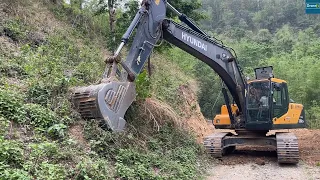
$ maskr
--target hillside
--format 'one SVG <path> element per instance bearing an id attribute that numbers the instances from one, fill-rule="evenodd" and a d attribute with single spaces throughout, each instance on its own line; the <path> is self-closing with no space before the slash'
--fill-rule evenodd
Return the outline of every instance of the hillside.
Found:
<path id="1" fill-rule="evenodd" d="M 216 0 L 186 1 L 174 0 L 170 1 L 178 10 L 182 10 L 207 32 L 235 50 L 242 69 L 246 76 L 253 78 L 253 68 L 261 66 L 273 65 L 276 76 L 288 81 L 290 99 L 303 104 L 306 111 L 308 129 L 291 130 L 298 135 L 301 161 L 298 166 L 278 168 L 275 153 L 264 149 L 260 152 L 253 148 L 245 149 L 237 148 L 235 154 L 216 160 L 208 157 L 201 144 L 203 137 L 213 132 L 215 128 L 206 120 L 211 120 L 219 111 L 224 102 L 221 92 L 222 81 L 208 66 L 181 50 L 165 42 L 152 53 L 150 68 L 145 68 L 136 80 L 137 98 L 124 116 L 128 122 L 125 132 L 114 133 L 101 128 L 96 120 L 84 121 L 73 108 L 70 89 L 76 86 L 85 86 L 98 83 L 102 76 L 105 65 L 104 60 L 111 55 L 136 12 L 138 1 L 131 0 L 122 7 L 116 5 L 121 1 L 113 1 L 116 14 L 111 14 L 109 1 L 93 1 L 71 0 L 69 5 L 61 0 L 1 0 L 0 5 L 0 179 L 204 179 L 209 169 L 213 179 L 217 177 L 233 179 L 242 173 L 249 178 L 254 178 L 250 172 L 270 174 L 266 178 L 279 178 L 296 171 L 300 178 L 308 178 L 310 173 L 314 173 L 314 178 L 318 178 L 319 170 L 320 127 L 319 70 L 319 26 L 317 22 L 319 18 L 306 15 L 301 11 L 302 3 L 297 0 L 290 3 L 286 0 L 273 1 L 261 0 L 232 0 L 224 1 Z M 237 172 L 224 176 L 225 170 L 235 168 Z M 125 57 L 129 41 L 121 57 Z M 285 3 L 286 7 L 280 8 L 279 3 Z M 178 21 L 169 11 L 168 16 Z M 214 175 L 216 166 L 219 172 Z"/>
<path id="2" fill-rule="evenodd" d="M 0 172 L 0 179 L 158 179 L 192 179 L 204 176 L 204 171 L 207 160 L 202 148 L 197 142 L 201 141 L 203 136 L 211 133 L 213 127 L 207 126 L 207 122 L 201 114 L 196 95 L 197 85 L 194 76 L 186 74 L 172 59 L 175 52 L 164 55 L 156 52 L 153 56 L 152 76 L 148 77 L 146 72 L 141 73 L 137 81 L 138 100 L 131 106 L 126 115 L 128 122 L 126 131 L 122 133 L 114 133 L 101 129 L 95 121 L 83 121 L 72 108 L 69 89 L 72 87 L 97 83 L 101 77 L 104 69 L 104 59 L 111 54 L 108 49 L 107 26 L 107 17 L 103 15 L 95 16 L 87 12 L 76 9 L 66 4 L 56 4 L 47 0 L 40 1 L 32 0 L 15 0 L 13 1 L 1 1 L 0 6 L 0 53 L 0 85 Z"/>

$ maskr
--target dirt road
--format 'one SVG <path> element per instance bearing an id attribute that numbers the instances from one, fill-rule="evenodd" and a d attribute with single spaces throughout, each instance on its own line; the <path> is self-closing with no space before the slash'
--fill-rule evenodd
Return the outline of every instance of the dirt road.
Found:
<path id="1" fill-rule="evenodd" d="M 262 180 L 266 179 L 271 180 L 285 180 L 289 179 L 291 180 L 320 179 L 320 130 L 298 129 L 300 130 L 289 130 L 294 133 L 295 133 L 299 140 L 300 160 L 299 165 L 278 165 L 276 152 L 272 149 L 246 147 L 237 149 L 234 153 L 223 157 L 222 159 L 217 160 L 207 173 L 209 173 L 208 180 L 231 180 L 235 179 L 240 180 L 244 179 L 247 180 Z"/>
<path id="2" fill-rule="evenodd" d="M 301 163 L 295 166 L 280 166 L 275 162 L 271 162 L 273 163 L 268 163 L 264 165 L 260 165 L 253 163 L 244 164 L 230 165 L 224 165 L 220 164 L 215 166 L 210 169 L 210 174 L 207 180 L 231 180 L 235 179 L 240 180 L 309 180 L 309 179 L 313 180 L 320 179 L 320 167 L 311 166 L 306 164 Z"/>

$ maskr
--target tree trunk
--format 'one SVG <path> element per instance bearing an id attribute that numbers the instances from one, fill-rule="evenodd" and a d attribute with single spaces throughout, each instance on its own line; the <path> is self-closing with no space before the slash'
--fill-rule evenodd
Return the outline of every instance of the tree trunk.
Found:
<path id="1" fill-rule="evenodd" d="M 116 15 L 116 11 L 114 7 L 115 5 L 115 0 L 108 0 L 108 5 L 109 21 L 110 33 L 113 43 L 112 43 L 113 45 L 112 50 L 114 53 L 115 49 L 115 29 Z"/>

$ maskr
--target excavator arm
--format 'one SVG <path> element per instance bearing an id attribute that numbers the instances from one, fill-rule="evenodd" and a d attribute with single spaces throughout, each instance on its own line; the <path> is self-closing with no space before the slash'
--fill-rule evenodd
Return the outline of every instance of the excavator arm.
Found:
<path id="1" fill-rule="evenodd" d="M 132 45 L 124 65 L 128 71 L 133 77 L 139 74 L 156 43 L 162 38 L 168 42 L 187 52 L 208 65 L 219 75 L 228 88 L 241 112 L 244 108 L 244 96 L 245 82 L 236 60 L 229 48 L 216 41 L 211 38 L 184 15 L 175 10 L 170 4 L 163 1 L 157 5 L 156 2 L 152 1 L 148 8 L 149 10 L 141 21 Z M 166 9 L 166 5 L 178 14 L 180 19 L 184 21 L 190 27 L 186 27 L 169 19 L 165 19 Z"/>
<path id="2" fill-rule="evenodd" d="M 238 106 L 241 112 L 244 107 L 244 92 L 245 84 L 238 66 L 236 59 L 228 49 L 228 48 L 222 45 L 211 39 L 207 36 L 202 35 L 198 33 L 170 20 L 165 20 L 163 25 L 164 33 L 164 39 L 174 45 L 185 51 L 210 66 L 221 78 L 228 88 L 235 101 Z"/>
<path id="3" fill-rule="evenodd" d="M 219 75 L 224 82 L 238 107 L 240 113 L 245 112 L 245 82 L 236 59 L 231 52 L 229 48 L 210 37 L 183 14 L 180 13 L 165 0 L 144 0 L 141 7 L 126 32 L 122 37 L 122 41 L 114 55 L 106 61 L 110 72 L 104 77 L 102 85 L 91 86 L 91 88 L 79 88 L 75 91 L 76 97 L 74 101 L 77 108 L 82 116 L 87 119 L 98 117 L 98 119 L 102 119 L 109 128 L 115 131 L 121 131 L 124 127 L 125 121 L 123 118 L 124 114 L 134 99 L 135 93 L 133 83 L 136 77 L 141 71 L 146 61 L 149 57 L 153 49 L 160 41 L 165 40 L 181 49 L 207 64 Z M 135 28 L 136 33 L 128 54 L 125 61 L 119 60 L 119 53 L 130 37 Z M 181 21 L 185 23 L 188 27 L 182 25 L 166 18 L 166 11 L 167 7 L 177 13 Z M 116 79 L 114 76 L 119 69 L 122 69 L 121 75 L 122 79 Z M 93 107 L 94 101 L 97 104 Z M 120 61 L 121 66 L 117 66 Z"/>

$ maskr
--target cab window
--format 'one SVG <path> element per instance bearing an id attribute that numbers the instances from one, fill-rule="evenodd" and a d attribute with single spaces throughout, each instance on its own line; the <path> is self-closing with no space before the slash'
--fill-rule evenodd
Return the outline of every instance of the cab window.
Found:
<path id="1" fill-rule="evenodd" d="M 277 89 L 275 88 L 273 92 L 273 103 L 276 105 L 281 106 L 282 104 L 282 95 L 283 91 L 282 93 L 281 89 Z"/>
<path id="2" fill-rule="evenodd" d="M 280 117 L 287 112 L 288 108 L 288 104 L 289 104 L 287 95 L 287 85 L 284 83 L 274 83 L 273 86 L 273 105 L 274 117 Z"/>

